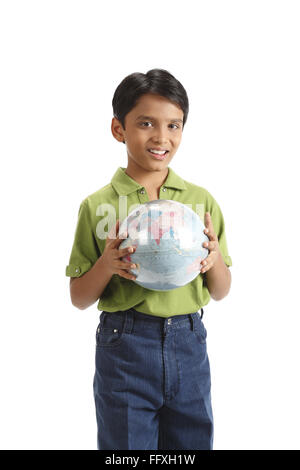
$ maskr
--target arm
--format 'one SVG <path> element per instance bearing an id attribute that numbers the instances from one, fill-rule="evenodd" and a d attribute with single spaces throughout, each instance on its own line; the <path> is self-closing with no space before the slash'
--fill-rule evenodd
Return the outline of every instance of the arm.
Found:
<path id="1" fill-rule="evenodd" d="M 83 310 L 87 308 L 93 304 L 99 299 L 110 280 L 112 275 L 104 266 L 102 257 L 100 257 L 91 269 L 82 276 L 78 278 L 70 278 L 70 290 L 71 300 L 73 305 L 81 310 Z"/>
<path id="2" fill-rule="evenodd" d="M 121 249 L 118 248 L 124 238 L 119 236 L 119 219 L 116 224 L 112 229 L 106 239 L 106 244 L 103 253 L 90 270 L 80 277 L 70 279 L 70 292 L 72 304 L 76 307 L 82 310 L 86 309 L 98 300 L 101 296 L 105 288 L 109 282 L 113 274 L 116 274 L 127 279 L 133 280 L 137 277 L 128 272 L 131 268 L 135 268 L 135 265 L 130 262 L 120 260 L 130 253 L 134 252 L 135 248 L 133 246 Z M 117 237 L 114 236 L 115 230 L 117 230 Z"/>
<path id="3" fill-rule="evenodd" d="M 215 262 L 215 263 L 212 267 L 206 274 L 206 283 L 211 296 L 215 300 L 222 300 L 229 292 L 231 285 L 231 273 L 229 269 L 224 262 L 220 251 Z"/>

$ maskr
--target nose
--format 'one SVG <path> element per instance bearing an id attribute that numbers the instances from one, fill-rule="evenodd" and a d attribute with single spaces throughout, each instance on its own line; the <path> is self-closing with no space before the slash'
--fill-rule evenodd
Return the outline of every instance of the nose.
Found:
<path id="1" fill-rule="evenodd" d="M 167 137 L 165 136 L 166 130 L 161 126 L 162 127 L 157 127 L 155 130 L 154 135 L 152 138 L 153 142 L 162 146 L 162 145 L 167 143 L 168 141 Z"/>

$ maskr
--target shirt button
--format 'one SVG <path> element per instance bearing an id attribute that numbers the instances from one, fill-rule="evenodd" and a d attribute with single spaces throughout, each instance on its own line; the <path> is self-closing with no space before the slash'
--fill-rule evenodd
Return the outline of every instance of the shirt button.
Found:
<path id="1" fill-rule="evenodd" d="M 140 194 L 144 194 L 145 192 L 144 188 L 143 190 L 142 188 L 140 191 Z"/>
<path id="2" fill-rule="evenodd" d="M 166 188 L 164 186 L 162 190 L 164 193 L 166 190 Z"/>
<path id="3" fill-rule="evenodd" d="M 78 269 L 77 267 L 75 270 L 76 273 L 79 273 L 80 271 L 79 267 Z"/>

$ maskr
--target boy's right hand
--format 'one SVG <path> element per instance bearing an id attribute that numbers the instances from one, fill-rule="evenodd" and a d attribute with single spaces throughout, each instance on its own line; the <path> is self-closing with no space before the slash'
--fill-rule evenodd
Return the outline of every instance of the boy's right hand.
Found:
<path id="1" fill-rule="evenodd" d="M 124 278 L 131 280 L 135 280 L 136 276 L 128 272 L 131 268 L 135 268 L 136 264 L 125 261 L 122 261 L 121 258 L 127 255 L 134 253 L 136 247 L 128 247 L 123 249 L 119 249 L 119 246 L 124 239 L 124 233 L 122 238 L 120 238 L 119 230 L 120 226 L 119 218 L 108 234 L 106 241 L 105 248 L 101 257 L 102 262 L 107 270 L 111 275 L 116 274 Z M 115 235 L 116 233 L 116 238 L 111 238 Z"/>

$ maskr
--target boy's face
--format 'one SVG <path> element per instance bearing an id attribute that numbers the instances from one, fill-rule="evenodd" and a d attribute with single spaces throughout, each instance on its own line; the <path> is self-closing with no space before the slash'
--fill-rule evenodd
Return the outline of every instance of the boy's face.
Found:
<path id="1" fill-rule="evenodd" d="M 111 127 L 114 137 L 119 141 L 125 141 L 127 147 L 128 161 L 128 166 L 133 166 L 148 171 L 161 171 L 168 167 L 179 146 L 182 136 L 183 112 L 181 108 L 167 99 L 159 95 L 153 94 L 146 94 L 141 97 L 136 105 L 125 117 L 125 130 L 117 119 L 113 118 Z M 164 155 L 153 155 L 148 149 L 167 150 L 168 152 Z"/>

